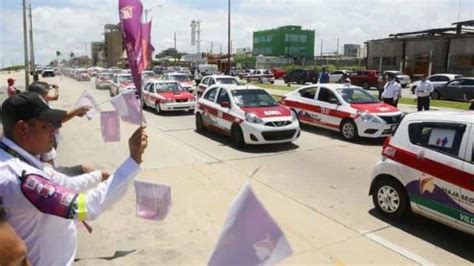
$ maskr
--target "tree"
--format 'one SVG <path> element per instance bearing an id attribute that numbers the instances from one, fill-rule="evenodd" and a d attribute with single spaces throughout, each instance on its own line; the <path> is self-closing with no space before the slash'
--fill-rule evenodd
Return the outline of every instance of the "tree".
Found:
<path id="1" fill-rule="evenodd" d="M 56 51 L 56 55 L 57 57 L 61 56 L 61 52 L 60 51 Z"/>
<path id="2" fill-rule="evenodd" d="M 74 52 L 71 52 L 70 55 L 71 59 L 72 58 L 75 56 Z"/>

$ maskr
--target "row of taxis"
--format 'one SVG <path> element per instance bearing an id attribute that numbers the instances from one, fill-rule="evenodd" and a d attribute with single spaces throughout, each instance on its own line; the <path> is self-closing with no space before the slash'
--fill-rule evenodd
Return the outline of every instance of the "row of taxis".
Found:
<path id="1" fill-rule="evenodd" d="M 368 92 L 360 87 L 344 84 L 315 84 L 301 87 L 288 94 L 278 103 L 268 91 L 257 86 L 232 82 L 222 76 L 207 78 L 216 82 L 212 84 L 206 83 L 199 98 L 167 81 L 157 80 L 152 81 L 145 87 L 144 100 L 146 106 L 154 107 L 157 113 L 166 110 L 194 110 L 196 131 L 201 132 L 212 131 L 228 136 L 235 147 L 239 148 L 250 145 L 287 143 L 295 141 L 301 134 L 300 124 L 305 124 L 339 132 L 344 139 L 351 140 L 359 137 L 370 138 L 383 138 L 388 137 L 384 145 L 381 158 L 374 168 L 369 193 L 377 210 L 384 215 L 393 219 L 405 217 L 409 212 L 417 213 L 441 222 L 470 234 L 474 234 L 474 113 L 469 111 L 451 112 L 428 112 L 412 114 L 404 116 L 400 110 L 394 107 L 380 102 Z M 219 78 L 226 82 L 219 83 Z"/>

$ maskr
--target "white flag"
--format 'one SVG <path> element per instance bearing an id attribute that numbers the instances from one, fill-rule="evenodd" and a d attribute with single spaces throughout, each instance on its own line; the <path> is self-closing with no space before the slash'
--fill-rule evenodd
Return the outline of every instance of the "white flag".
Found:
<path id="1" fill-rule="evenodd" d="M 92 108 L 86 113 L 86 117 L 90 120 L 96 116 L 101 110 L 97 103 L 93 97 L 88 91 L 89 90 L 84 90 L 80 97 L 74 106 L 75 108 L 80 107 L 84 107 L 84 106 Z"/>

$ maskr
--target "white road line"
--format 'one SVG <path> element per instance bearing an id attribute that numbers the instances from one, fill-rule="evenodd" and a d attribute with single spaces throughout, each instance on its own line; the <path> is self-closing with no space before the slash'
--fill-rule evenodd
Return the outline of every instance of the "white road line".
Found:
<path id="1" fill-rule="evenodd" d="M 413 261 L 421 265 L 435 265 L 435 263 L 431 262 L 424 258 L 419 256 L 418 255 L 399 246 L 377 235 L 373 233 L 369 233 L 365 235 L 365 236 L 372 240 L 389 249 Z"/>

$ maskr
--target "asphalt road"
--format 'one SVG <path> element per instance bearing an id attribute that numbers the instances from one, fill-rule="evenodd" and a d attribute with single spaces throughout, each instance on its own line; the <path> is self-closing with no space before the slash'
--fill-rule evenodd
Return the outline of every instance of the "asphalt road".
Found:
<path id="1" fill-rule="evenodd" d="M 200 135 L 194 131 L 194 116 L 190 114 L 173 113 L 158 115 L 147 109 L 145 115 L 148 123 L 149 145 L 139 179 L 170 185 L 172 189 L 173 207 L 167 219 L 161 222 L 140 219 L 135 217 L 135 194 L 132 186 L 124 198 L 91 224 L 95 231 L 90 235 L 82 228 L 79 235 L 78 265 L 118 265 L 205 264 L 216 242 L 229 206 L 243 185 L 249 181 L 259 198 L 284 231 L 295 252 L 281 264 L 390 264 L 397 265 L 420 264 L 468 264 L 474 262 L 474 242 L 472 237 L 421 217 L 413 217 L 402 223 L 395 223 L 378 216 L 368 195 L 371 171 L 381 152 L 381 141 L 361 140 L 354 143 L 344 141 L 338 134 L 321 129 L 304 127 L 300 139 L 288 145 L 249 147 L 242 151 L 234 149 L 226 138 L 215 134 Z M 91 163 L 102 169 L 114 169 L 128 154 L 127 139 L 136 127 L 125 123 L 121 124 L 122 139 L 120 143 L 103 143 L 100 133 L 100 119 L 88 120 L 84 118 L 72 120 L 61 129 L 62 139 L 58 151 L 60 165 Z M 71 108 L 84 89 L 88 89 L 98 102 L 103 102 L 102 110 L 113 110 L 107 100 L 111 98 L 106 90 L 95 90 L 93 82 L 78 82 L 72 79 L 55 77 L 46 81 L 60 85 L 60 99 L 54 105 L 60 108 Z M 0 80 L 7 80 L 3 73 Z"/>

